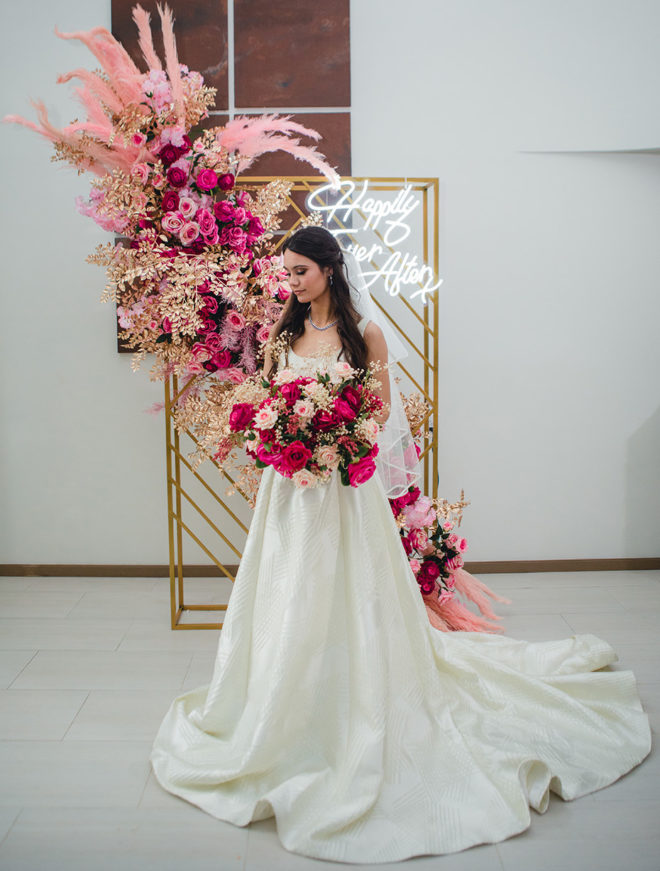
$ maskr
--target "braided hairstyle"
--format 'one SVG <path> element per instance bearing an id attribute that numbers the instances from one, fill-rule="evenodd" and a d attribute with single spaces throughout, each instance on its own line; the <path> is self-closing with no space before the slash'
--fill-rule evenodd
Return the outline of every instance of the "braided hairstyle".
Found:
<path id="1" fill-rule="evenodd" d="M 357 325 L 361 317 L 351 301 L 350 288 L 346 275 L 342 251 L 335 237 L 327 229 L 317 226 L 308 226 L 300 229 L 287 238 L 282 247 L 282 251 L 290 250 L 312 260 L 321 268 L 328 267 L 332 268 L 332 280 L 330 284 L 330 291 L 334 315 L 338 319 L 337 330 L 341 341 L 342 349 L 339 356 L 343 356 L 353 368 L 366 370 L 368 366 L 368 356 L 367 345 Z M 275 338 L 285 331 L 290 334 L 289 347 L 304 333 L 304 323 L 310 308 L 309 304 L 300 302 L 292 292 L 285 306 L 282 318 L 270 338 Z M 271 377 L 276 367 L 276 361 L 274 361 L 268 376 Z"/>

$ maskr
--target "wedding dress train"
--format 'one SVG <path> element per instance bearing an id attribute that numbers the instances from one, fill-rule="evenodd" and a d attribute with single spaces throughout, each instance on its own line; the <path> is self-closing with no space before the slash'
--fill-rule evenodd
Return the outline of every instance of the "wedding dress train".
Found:
<path id="1" fill-rule="evenodd" d="M 275 815 L 279 839 L 286 849 L 312 857 L 352 863 L 382 863 L 424 854 L 441 854 L 507 838 L 530 826 L 530 806 L 543 813 L 551 791 L 570 800 L 607 786 L 642 761 L 650 749 L 650 730 L 631 671 L 595 671 L 617 660 L 611 645 L 590 634 L 540 644 L 474 632 L 442 632 L 430 625 L 422 597 L 403 550 L 385 492 L 377 474 L 358 488 L 343 486 L 335 474 L 327 485 L 303 491 L 269 467 L 264 471 L 245 551 L 229 602 L 210 684 L 177 697 L 167 712 L 154 743 L 151 763 L 162 787 L 216 817 L 240 826 Z M 306 359 L 291 354 L 297 369 L 305 371 Z"/>

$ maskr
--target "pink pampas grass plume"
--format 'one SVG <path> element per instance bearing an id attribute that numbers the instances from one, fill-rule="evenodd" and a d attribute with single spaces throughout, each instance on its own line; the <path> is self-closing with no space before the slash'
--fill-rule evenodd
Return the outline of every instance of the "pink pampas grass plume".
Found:
<path id="1" fill-rule="evenodd" d="M 138 4 L 133 8 L 132 13 L 133 20 L 138 28 L 139 38 L 139 44 L 143 57 L 148 68 L 162 70 L 162 64 L 154 48 L 152 34 L 150 24 L 150 14 Z"/>
<path id="2" fill-rule="evenodd" d="M 182 124 L 185 120 L 184 107 L 184 93 L 173 27 L 173 17 L 169 6 L 161 7 L 159 3 L 157 6 L 161 21 L 167 73 L 169 79 L 177 117 Z"/>

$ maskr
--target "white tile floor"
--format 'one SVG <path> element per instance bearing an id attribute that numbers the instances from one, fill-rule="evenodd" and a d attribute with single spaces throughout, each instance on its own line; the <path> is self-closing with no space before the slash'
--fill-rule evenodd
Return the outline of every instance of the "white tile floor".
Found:
<path id="1" fill-rule="evenodd" d="M 243 871 L 303 871 L 332 865 L 286 852 L 279 843 L 273 819 L 240 828 L 218 821 L 163 791 L 150 773 L 148 758 L 152 739 L 171 698 L 180 691 L 209 681 L 218 635 L 215 631 L 169 631 L 168 582 L 148 579 L 0 578 L 0 870 L 5 871 L 138 871 Z M 508 841 L 447 856 L 421 857 L 385 866 L 335 865 L 356 868 L 409 868 L 418 871 L 586 871 L 660 871 L 660 753 L 655 751 L 640 767 L 608 789 L 567 804 L 554 797 L 545 816 L 534 814 L 530 830 Z M 621 660 L 615 667 L 635 670 L 641 695 L 657 736 L 660 717 L 660 572 L 490 575 L 483 579 L 514 603 L 499 607 L 510 636 L 542 641 L 585 631 L 603 636 L 617 648 Z M 191 580 L 190 600 L 200 601 L 227 600 L 227 582 Z"/>

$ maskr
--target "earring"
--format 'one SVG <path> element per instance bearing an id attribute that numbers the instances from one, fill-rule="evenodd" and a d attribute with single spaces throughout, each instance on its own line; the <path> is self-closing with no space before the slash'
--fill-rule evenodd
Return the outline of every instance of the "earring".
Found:
<path id="1" fill-rule="evenodd" d="M 330 273 L 329 278 L 329 283 L 331 287 L 333 284 L 333 273 Z"/>

